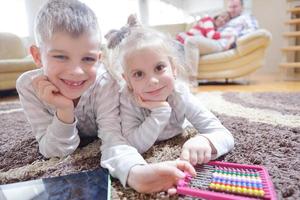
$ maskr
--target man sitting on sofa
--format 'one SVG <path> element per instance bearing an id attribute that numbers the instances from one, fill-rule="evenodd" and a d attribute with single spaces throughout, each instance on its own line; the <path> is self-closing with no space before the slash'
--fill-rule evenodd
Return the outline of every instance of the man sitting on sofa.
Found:
<path id="1" fill-rule="evenodd" d="M 199 60 L 200 55 L 204 55 L 219 52 L 220 50 L 219 46 L 222 45 L 223 40 L 216 40 L 201 36 L 192 36 L 185 39 L 184 48 L 185 54 L 185 58 L 189 67 L 188 72 L 189 70 L 190 79 L 195 80 L 197 76 L 198 72 L 198 68 Z M 229 0 L 228 3 L 227 10 L 231 16 L 231 20 L 217 30 L 219 32 L 222 34 L 228 34 L 226 35 L 232 34 L 236 38 L 244 35 L 258 29 L 258 24 L 256 19 L 251 15 L 243 12 L 243 0 Z"/>

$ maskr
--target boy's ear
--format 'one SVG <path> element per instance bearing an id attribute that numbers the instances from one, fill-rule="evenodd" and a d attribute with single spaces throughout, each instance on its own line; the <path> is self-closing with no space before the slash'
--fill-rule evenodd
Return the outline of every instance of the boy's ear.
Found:
<path id="1" fill-rule="evenodd" d="M 30 52 L 37 67 L 40 67 L 38 68 L 42 67 L 41 55 L 40 50 L 36 45 L 32 45 L 30 48 Z"/>

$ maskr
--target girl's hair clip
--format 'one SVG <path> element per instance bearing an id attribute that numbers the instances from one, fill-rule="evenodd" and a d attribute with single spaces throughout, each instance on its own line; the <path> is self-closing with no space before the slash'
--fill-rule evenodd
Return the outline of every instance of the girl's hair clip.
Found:
<path id="1" fill-rule="evenodd" d="M 133 15 L 133 14 L 128 17 L 127 24 L 120 29 L 121 30 L 116 30 L 114 29 L 109 31 L 104 37 L 108 40 L 108 44 L 107 45 L 109 49 L 113 49 L 120 44 L 123 39 L 130 34 L 130 30 L 131 28 L 140 26 L 140 24 L 137 19 L 136 15 Z"/>

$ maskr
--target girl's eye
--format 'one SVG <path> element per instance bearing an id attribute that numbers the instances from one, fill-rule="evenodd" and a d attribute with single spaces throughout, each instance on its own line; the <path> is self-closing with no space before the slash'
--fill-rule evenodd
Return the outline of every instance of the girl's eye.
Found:
<path id="1" fill-rule="evenodd" d="M 56 59 L 60 60 L 64 60 L 68 59 L 68 57 L 63 55 L 54 55 L 53 57 Z"/>
<path id="2" fill-rule="evenodd" d="M 143 78 L 144 74 L 142 71 L 136 71 L 138 72 L 134 72 L 132 76 L 136 79 L 140 79 Z"/>
<path id="3" fill-rule="evenodd" d="M 166 67 L 164 64 L 160 64 L 156 66 L 155 69 L 156 72 L 164 72 Z"/>
<path id="4" fill-rule="evenodd" d="M 87 62 L 94 62 L 97 60 L 95 58 L 91 57 L 84 57 L 82 60 L 82 61 Z"/>

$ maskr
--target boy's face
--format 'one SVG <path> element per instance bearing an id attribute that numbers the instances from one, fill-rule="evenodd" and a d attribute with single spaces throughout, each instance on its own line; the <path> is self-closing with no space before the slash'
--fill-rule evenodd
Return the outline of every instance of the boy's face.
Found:
<path id="1" fill-rule="evenodd" d="M 132 88 L 133 92 L 139 96 L 140 96 L 143 101 L 165 101 L 174 89 L 174 77 L 176 72 L 170 62 L 169 58 L 161 53 L 155 52 L 156 51 L 149 48 L 138 51 L 132 53 L 126 57 L 126 64 L 127 68 L 125 72 L 124 77 L 126 80 L 129 87 Z"/>
<path id="2" fill-rule="evenodd" d="M 44 74 L 48 77 L 49 81 L 57 87 L 62 95 L 70 99 L 78 99 L 95 81 L 97 68 L 99 64 L 99 60 L 101 55 L 99 48 L 99 42 L 96 37 L 93 37 L 88 34 L 83 34 L 77 37 L 72 37 L 69 33 L 60 32 L 54 34 L 52 38 L 44 43 L 39 50 L 39 59 L 34 58 L 38 65 L 44 68 Z"/>

